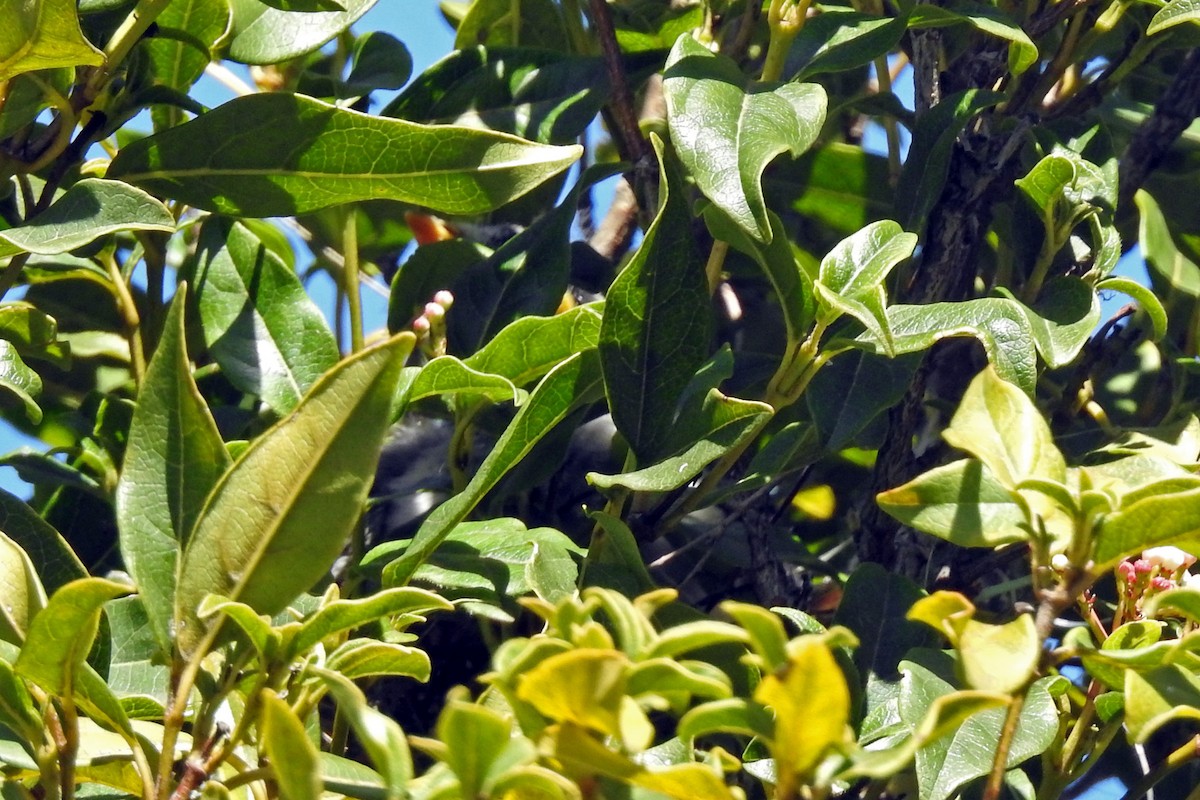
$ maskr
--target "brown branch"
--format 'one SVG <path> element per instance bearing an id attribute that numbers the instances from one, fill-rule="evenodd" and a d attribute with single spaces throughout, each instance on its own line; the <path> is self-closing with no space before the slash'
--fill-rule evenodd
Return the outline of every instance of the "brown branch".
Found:
<path id="1" fill-rule="evenodd" d="M 612 93 L 610 107 L 616 130 L 612 131 L 622 157 L 636 165 L 648 156 L 650 149 L 640 129 L 631 91 L 623 67 L 621 53 L 616 39 L 614 26 L 607 0 L 589 0 L 590 16 L 596 31 Z"/>
<path id="2" fill-rule="evenodd" d="M 1149 176 L 1162 162 L 1167 152 L 1183 132 L 1200 114 L 1200 48 L 1193 48 L 1188 54 L 1171 83 L 1164 92 L 1150 117 L 1138 128 L 1120 159 L 1119 176 L 1119 207 L 1127 207 L 1138 189 L 1143 185 Z"/>

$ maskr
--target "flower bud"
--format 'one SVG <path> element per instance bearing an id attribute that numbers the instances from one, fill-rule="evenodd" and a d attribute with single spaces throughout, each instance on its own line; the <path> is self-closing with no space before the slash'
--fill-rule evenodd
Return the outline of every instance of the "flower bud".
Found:
<path id="1" fill-rule="evenodd" d="M 1174 546 L 1162 546 L 1145 549 L 1141 558 L 1159 567 L 1162 572 L 1172 574 L 1181 568 L 1188 568 L 1196 562 L 1197 557 Z"/>

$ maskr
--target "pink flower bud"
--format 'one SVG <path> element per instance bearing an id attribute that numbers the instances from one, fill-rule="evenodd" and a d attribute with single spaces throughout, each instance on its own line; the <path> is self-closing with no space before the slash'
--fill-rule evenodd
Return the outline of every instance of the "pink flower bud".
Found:
<path id="1" fill-rule="evenodd" d="M 439 320 L 445 317 L 445 308 L 437 302 L 430 302 L 425 305 L 424 310 L 424 316 L 431 321 Z"/>
<path id="2" fill-rule="evenodd" d="M 412 329 L 419 337 L 427 335 L 429 332 L 431 327 L 430 322 L 425 316 L 420 316 L 415 319 L 412 324 Z"/>
<path id="3" fill-rule="evenodd" d="M 433 301 L 447 310 L 451 308 L 454 302 L 454 297 L 452 293 L 446 290 L 440 290 L 434 294 Z"/>

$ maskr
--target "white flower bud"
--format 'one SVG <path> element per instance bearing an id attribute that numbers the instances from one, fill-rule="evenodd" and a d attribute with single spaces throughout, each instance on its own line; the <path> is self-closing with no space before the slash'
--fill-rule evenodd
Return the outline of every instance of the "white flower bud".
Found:
<path id="1" fill-rule="evenodd" d="M 1163 573 L 1173 573 L 1180 569 L 1192 566 L 1197 561 L 1197 557 L 1176 547 L 1170 546 L 1162 546 L 1145 549 L 1142 553 L 1142 558 L 1154 565 L 1159 567 Z"/>

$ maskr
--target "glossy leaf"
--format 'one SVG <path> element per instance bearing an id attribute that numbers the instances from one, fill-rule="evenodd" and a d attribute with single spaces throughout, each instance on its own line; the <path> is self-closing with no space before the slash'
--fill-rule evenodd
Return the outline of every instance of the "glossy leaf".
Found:
<path id="1" fill-rule="evenodd" d="M 1022 614 L 1004 625 L 986 624 L 973 619 L 967 620 L 960 633 L 958 643 L 963 675 L 969 687 L 1013 694 L 1023 689 L 1035 675 L 1041 654 L 1041 645 L 1031 614 Z"/>
<path id="2" fill-rule="evenodd" d="M 572 164 L 580 154 L 578 146 L 537 145 L 509 135 L 449 126 L 430 126 L 365 115 L 298 95 L 266 93 L 234 99 L 182 125 L 123 147 L 107 174 L 201 208 L 245 216 L 281 216 L 298 214 L 367 199 L 390 199 L 426 206 L 446 214 L 477 214 L 496 208 L 520 196 Z M 223 141 L 222 148 L 210 148 L 212 141 Z"/>
<path id="3" fill-rule="evenodd" d="M 1056 369 L 1070 364 L 1082 350 L 1101 320 L 1101 308 L 1096 292 L 1085 281 L 1074 277 L 1059 276 L 1049 279 L 1043 286 L 1032 309 L 1013 299 L 1018 309 L 1025 314 L 1036 348 L 1049 368 Z"/>
<path id="4" fill-rule="evenodd" d="M 634 491 L 666 492 L 683 486 L 697 476 L 703 468 L 761 430 L 763 424 L 775 413 L 768 404 L 729 397 L 714 389 L 709 393 L 699 414 L 680 418 L 678 438 L 688 443 L 680 450 L 650 466 L 632 472 L 613 475 L 589 473 L 587 477 L 590 483 L 602 489 L 608 489 L 618 486 Z"/>
<path id="5" fill-rule="evenodd" d="M 790 49 L 789 60 L 802 65 L 794 78 L 798 81 L 820 74 L 845 71 L 862 66 L 885 54 L 898 43 L 906 27 L 903 17 L 888 18 L 861 13 L 848 8 L 830 7 L 806 22 Z"/>
<path id="6" fill-rule="evenodd" d="M 822 368 L 803 395 L 826 450 L 835 452 L 852 443 L 864 429 L 870 429 L 872 421 L 899 401 L 908 388 L 920 358 L 914 355 L 889 358 L 859 351 L 844 353 Z"/>
<path id="7" fill-rule="evenodd" d="M 78 673 L 82 668 L 98 631 L 103 604 L 109 600 L 131 593 L 131 587 L 100 578 L 83 578 L 65 585 L 54 593 L 45 607 L 31 620 L 21 652 L 14 665 L 16 672 L 54 697 L 65 697 L 73 692 Z"/>
<path id="8" fill-rule="evenodd" d="M 1054 222 L 1054 207 L 1066 188 L 1074 181 L 1076 174 L 1073 161 L 1065 156 L 1055 153 L 1051 153 L 1038 162 L 1024 177 L 1017 180 L 1015 184 L 1044 216 L 1052 223 Z"/>
<path id="9" fill-rule="evenodd" d="M 520 462 L 549 430 L 564 419 L 576 408 L 595 399 L 601 387 L 599 368 L 594 351 L 585 351 L 564 361 L 545 376 L 516 415 L 463 491 L 443 504 L 426 519 L 402 557 L 384 569 L 384 584 L 393 586 L 405 584 L 451 532 L 510 469 Z"/>
<path id="10" fill-rule="evenodd" d="M 660 163 L 663 172 L 661 208 L 634 257 L 620 273 L 608 291 L 601 328 L 599 349 L 606 391 L 613 421 L 641 462 L 648 465 L 664 454 L 680 394 L 708 355 L 711 315 L 704 261 L 689 230 L 690 215 L 682 181 L 672 161 L 664 157 L 659 149 Z"/>
<path id="11" fill-rule="evenodd" d="M 344 31 L 375 4 L 376 0 L 338 0 L 345 10 L 297 13 L 275 8 L 258 0 L 229 0 L 233 11 L 232 36 L 229 47 L 229 58 L 249 64 L 273 64 L 312 52 Z"/>
<path id="12" fill-rule="evenodd" d="M 228 0 L 177 0 L 167 5 L 155 19 L 158 35 L 144 39 L 142 45 L 156 82 L 186 92 L 203 73 L 205 68 L 214 59 L 213 48 L 226 36 L 232 19 Z M 177 110 L 166 111 L 164 107 L 154 107 L 151 111 L 159 128 L 176 121 L 170 118 L 178 114 Z"/>
<path id="13" fill-rule="evenodd" d="M 0 606 L 0 640 L 19 645 L 24 641 L 30 620 L 47 605 L 47 597 L 30 558 L 20 546 L 6 535 L 0 532 L 0 594 L 4 599 Z"/>
<path id="14" fill-rule="evenodd" d="M 599 342 L 603 307 L 599 302 L 574 307 L 564 313 L 549 317 L 525 316 L 506 326 L 479 350 L 463 361 L 468 367 L 483 373 L 503 376 L 518 386 L 522 386 L 540 377 L 558 364 L 575 354 L 596 347 Z"/>
<path id="15" fill-rule="evenodd" d="M 290 412 L 315 381 L 338 361 L 337 344 L 322 315 L 294 273 L 246 226 L 228 219 L 212 218 L 203 225 L 194 262 L 194 305 L 198 310 L 205 343 L 226 377 L 240 390 L 258 396 L 280 415 Z"/>
<path id="16" fill-rule="evenodd" d="M 402 676 L 425 682 L 430 678 L 431 664 L 428 654 L 417 648 L 370 639 L 352 639 L 336 649 L 329 657 L 327 666 L 347 679 L 354 680 L 385 676 Z"/>
<path id="17" fill-rule="evenodd" d="M 1183 23 L 1200 21 L 1200 3 L 1195 0 L 1172 0 L 1160 8 L 1151 19 L 1146 30 L 1147 35 L 1153 35 Z"/>
<path id="18" fill-rule="evenodd" d="M 673 148 L 703 193 L 754 239 L 768 244 L 772 237 L 761 185 L 762 174 L 769 162 L 785 151 L 796 157 L 813 145 L 824 121 L 827 100 L 823 89 L 814 84 L 755 85 L 747 89 L 745 77 L 732 59 L 716 55 L 689 36 L 682 36 L 676 43 L 666 64 L 663 87 Z"/>
<path id="19" fill-rule="evenodd" d="M 569 39 L 559 7 L 550 0 L 474 0 L 459 24 L 454 44 L 456 50 L 484 44 L 533 47 L 554 50 L 563 49 Z"/>
<path id="20" fill-rule="evenodd" d="M 167 316 L 159 345 L 143 379 L 130 427 L 127 447 L 116 498 L 116 510 L 123 562 L 145 603 L 149 624 L 163 653 L 171 652 L 170 628 L 179 559 L 207 497 L 231 461 L 214 420 L 193 379 L 185 343 L 184 316 L 187 288 L 182 284 Z"/>
<path id="21" fill-rule="evenodd" d="M 123 230 L 141 230 L 171 232 L 175 231 L 175 219 L 163 204 L 145 192 L 122 181 L 87 178 L 77 182 L 44 211 L 20 226 L 0 231 L 0 258 L 23 252 L 43 254 L 59 254 L 81 247 L 104 235 Z"/>
<path id="22" fill-rule="evenodd" d="M 24 362 L 15 346 L 7 340 L 0 339 L 0 386 L 19 401 L 26 417 L 30 423 L 37 424 L 41 422 L 44 413 L 35 399 L 41 395 L 43 385 L 39 375 Z"/>
<path id="23" fill-rule="evenodd" d="M 771 736 L 774 724 L 773 716 L 762 706 L 742 698 L 734 698 L 712 701 L 693 707 L 681 718 L 676 730 L 678 736 L 686 741 L 701 736 L 717 733 L 729 733 L 766 739 Z"/>
<path id="24" fill-rule="evenodd" d="M 493 710 L 484 706 L 451 700 L 439 717 L 437 730 L 438 736 L 447 746 L 446 763 L 458 778 L 462 797 L 485 797 L 484 787 L 494 764 L 502 758 L 512 739 L 511 735 L 512 721 Z"/>
<path id="25" fill-rule="evenodd" d="M 602 734 L 620 735 L 620 706 L 627 680 L 628 659 L 618 651 L 580 648 L 547 658 L 523 676 L 517 689 L 520 699 L 530 703 L 548 718 L 560 722 L 571 722 Z"/>
<path id="26" fill-rule="evenodd" d="M 377 89 L 396 90 L 402 88 L 410 79 L 413 64 L 411 54 L 403 42 L 387 33 L 373 30 L 356 39 L 353 56 L 353 65 L 346 79 L 345 90 L 363 95 Z"/>
<path id="27" fill-rule="evenodd" d="M 1037 377 L 1037 361 L 1033 334 L 1024 315 L 1011 301 L 1000 298 L 982 298 L 958 303 L 949 302 L 918 305 L 891 305 L 887 311 L 895 352 L 900 354 L 925 350 L 937 341 L 954 336 L 974 336 L 982 344 L 992 366 L 1000 377 L 1032 395 Z"/>
<path id="28" fill-rule="evenodd" d="M 190 653 L 205 635 L 195 613 L 200 602 L 207 594 L 219 594 L 248 605 L 261 613 L 275 613 L 322 576 L 335 559 L 361 512 L 391 415 L 396 381 L 414 342 L 411 335 L 403 334 L 345 360 L 319 380 L 291 414 L 253 442 L 214 488 L 184 553 L 175 605 L 176 635 L 181 652 Z"/>
<path id="29" fill-rule="evenodd" d="M 883 510 L 904 524 L 964 547 L 993 547 L 1028 538 L 1026 515 L 1012 494 L 982 463 L 972 459 L 963 459 L 930 470 L 905 484 L 877 495 L 877 501 Z"/>
<path id="30" fill-rule="evenodd" d="M 968 387 L 950 425 L 942 434 L 947 442 L 979 459 L 1003 486 L 1014 490 L 1023 479 L 1034 478 L 1062 482 L 1066 480 L 1066 466 L 1062 454 L 1055 445 L 1048 424 L 1028 396 L 1015 386 L 1001 379 L 994 369 L 987 367 L 976 376 Z"/>
<path id="31" fill-rule="evenodd" d="M 303 622 L 290 644 L 291 650 L 298 654 L 305 653 L 323 639 L 336 634 L 343 633 L 384 618 L 404 614 L 420 615 L 433 610 L 453 611 L 453 606 L 447 601 L 435 594 L 416 588 L 384 589 L 361 599 L 341 599 L 332 601 Z"/>
<path id="32" fill-rule="evenodd" d="M 103 55 L 85 39 L 80 30 L 75 1 L 71 0 L 35 0 L 6 7 L 6 23 L 0 36 L 0 83 L 20 73 L 42 69 L 90 65 L 95 66 L 103 63 Z"/>
<path id="33" fill-rule="evenodd" d="M 1130 279 L 1119 277 L 1107 277 L 1095 286 L 1098 291 L 1110 290 L 1120 292 L 1132 298 L 1149 318 L 1151 323 L 1151 338 L 1155 341 L 1160 341 L 1167 335 L 1168 317 L 1161 301 L 1152 290 Z"/>
<path id="34" fill-rule="evenodd" d="M 303 723 L 286 703 L 271 691 L 264 691 L 261 697 L 261 744 L 268 758 L 281 795 L 289 800 L 318 800 L 321 796 L 317 749 L 309 739 Z"/>

